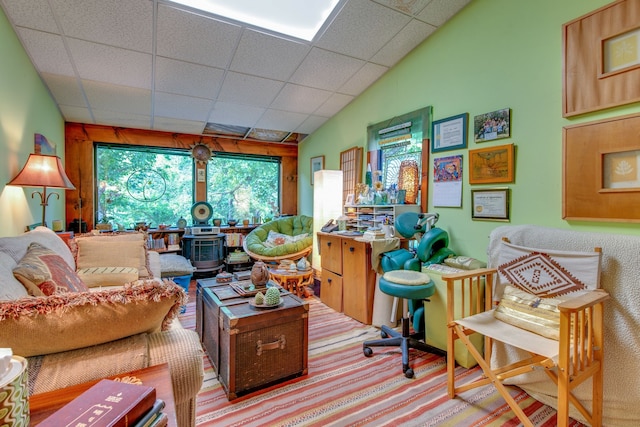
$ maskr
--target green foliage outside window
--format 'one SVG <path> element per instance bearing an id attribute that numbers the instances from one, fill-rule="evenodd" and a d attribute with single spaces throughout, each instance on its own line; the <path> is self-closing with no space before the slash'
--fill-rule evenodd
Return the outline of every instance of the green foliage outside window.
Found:
<path id="1" fill-rule="evenodd" d="M 99 145 L 96 149 L 97 200 L 96 223 L 111 223 L 115 229 L 118 224 L 131 229 L 134 222 L 145 221 L 154 227 L 162 223 L 174 225 L 181 216 L 187 218 L 190 213 L 190 208 L 193 203 L 193 162 L 188 152 L 180 153 L 170 150 L 145 150 Z"/>
<path id="2" fill-rule="evenodd" d="M 279 188 L 280 160 L 273 158 L 226 155 L 215 154 L 208 162 L 207 173 L 207 186 L 208 200 L 213 209 L 213 218 L 219 218 L 223 220 L 223 224 L 228 219 L 234 219 L 240 221 L 247 219 L 252 222 L 260 217 L 263 221 L 274 217 L 277 213 L 277 206 L 279 206 Z"/>
<path id="3" fill-rule="evenodd" d="M 191 207 L 194 202 L 194 164 L 189 152 L 168 149 L 138 148 L 99 144 L 96 148 L 96 223 L 110 223 L 115 229 L 119 225 L 130 230 L 137 221 L 144 221 L 154 227 L 162 223 L 175 226 L 179 218 L 184 217 L 191 224 Z M 207 201 L 213 206 L 213 218 L 221 218 L 224 224 L 227 219 L 248 220 L 260 219 L 264 221 L 278 214 L 280 163 L 279 158 L 234 155 L 214 153 L 207 166 Z"/>

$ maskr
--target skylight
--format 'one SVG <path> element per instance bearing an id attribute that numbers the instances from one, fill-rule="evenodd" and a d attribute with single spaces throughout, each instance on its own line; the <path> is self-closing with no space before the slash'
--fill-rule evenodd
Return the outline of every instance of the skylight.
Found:
<path id="1" fill-rule="evenodd" d="M 207 12 L 222 16 L 254 26 L 305 40 L 311 41 L 329 17 L 340 0 L 315 0 L 311 1 L 291 0 L 207 0 L 173 0 L 171 1 Z"/>

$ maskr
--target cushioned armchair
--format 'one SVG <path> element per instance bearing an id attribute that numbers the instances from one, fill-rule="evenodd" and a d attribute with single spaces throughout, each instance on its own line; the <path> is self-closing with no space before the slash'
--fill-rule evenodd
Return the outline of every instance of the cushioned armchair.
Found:
<path id="1" fill-rule="evenodd" d="M 246 253 L 254 259 L 265 261 L 279 261 L 283 259 L 294 259 L 306 256 L 310 253 L 313 242 L 313 218 L 303 215 L 299 215 L 279 218 L 261 225 L 249 233 L 244 240 L 243 247 Z"/>

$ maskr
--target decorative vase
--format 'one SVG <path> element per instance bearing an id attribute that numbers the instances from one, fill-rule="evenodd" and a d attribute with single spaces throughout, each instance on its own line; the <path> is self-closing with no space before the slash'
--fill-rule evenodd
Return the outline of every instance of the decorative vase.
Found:
<path id="1" fill-rule="evenodd" d="M 251 270 L 251 282 L 257 287 L 262 287 L 266 286 L 267 282 L 269 281 L 270 275 L 268 268 L 264 262 L 260 261 L 256 261 L 253 266 Z"/>

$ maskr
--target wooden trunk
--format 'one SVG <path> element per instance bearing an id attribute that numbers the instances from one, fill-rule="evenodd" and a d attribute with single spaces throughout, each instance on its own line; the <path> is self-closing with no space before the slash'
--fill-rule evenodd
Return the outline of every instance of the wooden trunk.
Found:
<path id="1" fill-rule="evenodd" d="M 228 284 L 215 284 L 211 281 L 201 280 L 198 287 L 200 301 L 201 315 L 197 314 L 197 330 L 200 335 L 204 347 L 217 373 L 220 382 L 231 400 L 255 390 L 295 377 L 307 374 L 308 348 L 308 304 L 289 292 L 282 291 L 281 297 L 283 302 L 279 307 L 271 309 L 261 309 L 250 306 L 251 298 L 239 297 Z"/>

